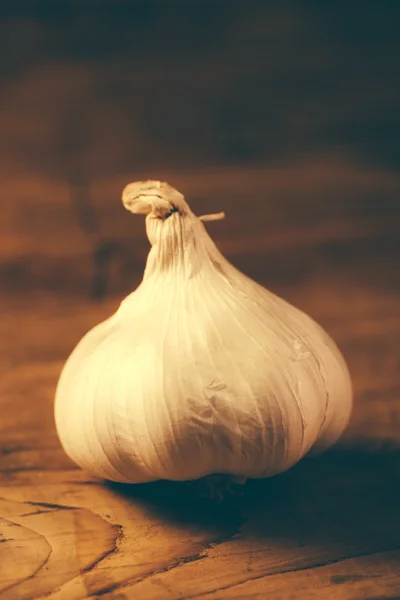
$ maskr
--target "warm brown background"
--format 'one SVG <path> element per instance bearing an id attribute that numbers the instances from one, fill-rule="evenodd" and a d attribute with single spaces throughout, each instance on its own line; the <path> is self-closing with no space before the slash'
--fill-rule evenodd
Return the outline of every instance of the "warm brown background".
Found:
<path id="1" fill-rule="evenodd" d="M 1 181 L 0 264 L 0 600 L 105 598 L 109 599 L 246 598 L 369 599 L 400 598 L 400 260 L 400 74 L 399 3 L 222 1 L 152 2 L 39 2 L 3 1 L 0 8 L 0 177 Z M 186 486 L 165 483 L 131 487 L 104 485 L 75 468 L 64 455 L 55 436 L 52 409 L 55 385 L 63 362 L 83 333 L 115 310 L 121 298 L 139 282 L 148 248 L 142 220 L 123 211 L 119 195 L 126 182 L 147 177 L 165 179 L 183 191 L 197 213 L 226 210 L 226 221 L 209 224 L 209 231 L 228 258 L 246 273 L 310 313 L 325 326 L 344 351 L 354 380 L 355 408 L 352 421 L 339 447 L 322 457 L 306 461 L 270 481 L 249 483 L 244 495 L 220 506 L 200 500 Z"/>

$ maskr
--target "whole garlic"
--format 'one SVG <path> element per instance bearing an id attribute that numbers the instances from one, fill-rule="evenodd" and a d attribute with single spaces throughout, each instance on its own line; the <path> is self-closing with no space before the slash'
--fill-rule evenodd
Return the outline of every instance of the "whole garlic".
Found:
<path id="1" fill-rule="evenodd" d="M 158 479 L 189 480 L 216 473 L 252 478 L 268 477 L 291 467 L 311 449 L 321 452 L 336 441 L 348 423 L 352 402 L 351 382 L 345 362 L 334 342 L 310 317 L 270 292 L 234 268 L 220 253 L 205 230 L 202 220 L 220 218 L 223 214 L 199 218 L 191 211 L 182 194 L 165 183 L 150 181 L 130 184 L 123 191 L 123 203 L 130 212 L 146 214 L 146 229 L 151 245 L 143 280 L 139 287 L 124 300 L 115 314 L 89 332 L 79 343 L 65 364 L 56 391 L 55 417 L 58 434 L 65 451 L 74 462 L 99 477 L 121 482 L 145 482 Z"/>

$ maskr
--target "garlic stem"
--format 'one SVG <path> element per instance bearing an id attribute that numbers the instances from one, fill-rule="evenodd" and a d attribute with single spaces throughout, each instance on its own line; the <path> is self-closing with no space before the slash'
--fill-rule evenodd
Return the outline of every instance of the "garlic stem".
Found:
<path id="1" fill-rule="evenodd" d="M 199 219 L 204 222 L 214 221 L 224 219 L 226 215 L 225 216 L 225 212 L 218 212 L 220 213 L 208 214 L 200 216 L 199 215 Z"/>

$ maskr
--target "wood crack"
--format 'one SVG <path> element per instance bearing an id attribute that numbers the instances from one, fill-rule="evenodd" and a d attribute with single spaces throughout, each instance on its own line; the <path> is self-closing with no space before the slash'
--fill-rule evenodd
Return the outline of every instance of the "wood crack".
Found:
<path id="1" fill-rule="evenodd" d="M 25 513 L 19 515 L 19 517 L 25 517 L 32 516 L 40 514 L 51 513 L 52 513 L 56 511 L 53 509 L 45 509 L 43 510 L 39 509 L 34 511 Z"/>
<path id="2" fill-rule="evenodd" d="M 229 535 L 217 538 L 204 546 L 199 552 L 187 556 L 175 558 L 174 562 L 164 567 L 150 571 L 143 575 L 142 576 L 130 578 L 103 588 L 90 595 L 89 598 L 96 598 L 126 587 L 132 584 L 140 583 L 145 580 L 157 575 L 171 571 L 183 565 L 199 561 L 208 558 L 208 550 L 209 550 L 219 545 L 232 540 L 239 532 L 239 528 Z M 239 527 L 240 527 L 244 524 L 242 522 Z"/>
<path id="3" fill-rule="evenodd" d="M 45 537 L 41 534 L 25 525 L 21 525 L 11 520 L 3 518 L 4 521 L 14 526 L 21 527 L 35 533 L 35 534 L 40 536 L 44 541 L 47 547 L 48 551 L 45 557 L 41 563 L 37 567 L 34 571 L 27 576 L 7 586 L 0 589 L 0 593 L 7 591 L 19 585 L 24 582 L 28 581 L 34 577 L 45 565 L 48 561 L 52 553 L 52 548 Z"/>
<path id="4" fill-rule="evenodd" d="M 81 570 L 78 576 L 79 577 L 97 568 L 102 561 L 116 553 L 119 545 L 124 535 L 123 532 L 123 526 L 119 524 L 113 524 L 112 527 L 118 530 L 118 534 L 115 540 L 114 544 L 112 548 L 102 553 L 94 562 L 90 564 L 86 567 Z M 35 598 L 35 600 L 42 600 L 53 594 L 58 591 L 62 590 L 63 587 L 75 579 L 77 578 L 74 577 L 64 582 L 59 586 L 53 589 L 42 595 Z M 97 598 L 97 596 L 102 595 L 107 592 L 97 592 L 92 595 L 88 595 L 87 598 Z"/>
<path id="5" fill-rule="evenodd" d="M 29 504 L 33 506 L 39 506 L 44 508 L 62 510 L 79 510 L 79 507 L 72 506 L 66 505 L 62 505 L 54 503 L 39 502 L 31 501 L 25 501 L 24 504 Z"/>
<path id="6" fill-rule="evenodd" d="M 198 594 L 190 595 L 185 595 L 185 600 L 193 600 L 197 598 L 202 598 L 218 592 L 234 588 L 248 582 L 264 579 L 274 576 L 300 572 L 324 567 L 330 565 L 341 563 L 348 560 L 381 554 L 392 551 L 400 550 L 400 546 L 395 547 L 391 547 L 371 552 L 358 553 L 356 554 L 337 559 L 328 560 L 308 566 L 301 567 L 290 569 L 286 569 L 252 577 L 247 577 L 241 581 Z"/>
<path id="7" fill-rule="evenodd" d="M 123 537 L 123 526 L 119 524 L 112 524 L 111 527 L 118 532 L 113 543 L 113 547 L 105 551 L 92 562 L 79 571 L 78 578 L 98 567 L 101 562 L 110 556 L 117 552 L 120 542 Z M 40 510 L 29 513 L 23 515 L 19 515 L 20 517 L 27 516 L 49 512 L 55 512 L 58 510 L 82 510 L 74 506 L 68 506 L 51 503 L 43 503 L 30 501 L 20 502 L 16 501 L 16 503 L 47 507 L 49 510 Z M 49 553 L 45 559 L 35 571 L 27 577 L 16 582 L 6 588 L 1 589 L 0 592 L 6 591 L 34 577 L 45 565 L 48 561 L 52 552 L 52 548 L 44 536 L 37 532 L 44 539 L 49 549 Z M 39 596 L 35 597 L 35 600 L 41 600 L 46 598 L 58 590 L 60 590 L 76 577 L 73 577 L 65 581 L 59 586 L 44 593 Z M 9 522 L 16 526 L 26 528 L 35 531 L 32 529 L 9 520 Z M 3 498 L 0 498 L 2 500 L 9 501 Z"/>
<path id="8" fill-rule="evenodd" d="M 80 574 L 81 575 L 90 571 L 98 567 L 99 564 L 104 560 L 117 552 L 120 543 L 124 535 L 123 530 L 123 526 L 119 524 L 113 524 L 112 527 L 118 531 L 118 534 L 111 549 L 107 550 L 100 555 L 94 562 L 83 569 Z"/>
<path id="9" fill-rule="evenodd" d="M 205 548 L 198 553 L 184 557 L 180 557 L 171 564 L 165 567 L 148 572 L 143 577 L 128 579 L 122 582 L 121 581 L 101 589 L 88 598 L 96 598 L 123 588 L 133 583 L 139 583 L 153 576 L 167 572 L 177 568 L 183 565 L 198 561 L 207 558 L 207 554 L 201 555 L 207 549 Z"/>

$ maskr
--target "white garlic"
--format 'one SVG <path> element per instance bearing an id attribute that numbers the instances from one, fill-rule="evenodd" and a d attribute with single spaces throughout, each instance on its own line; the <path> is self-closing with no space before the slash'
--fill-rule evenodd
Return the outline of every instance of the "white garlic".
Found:
<path id="1" fill-rule="evenodd" d="M 233 267 L 220 253 L 205 230 L 202 220 L 224 216 L 196 217 L 180 193 L 165 183 L 149 181 L 129 184 L 123 192 L 123 203 L 131 212 L 147 214 L 146 228 L 151 247 L 142 284 L 122 302 L 114 315 L 90 331 L 79 343 L 65 364 L 56 392 L 55 417 L 58 434 L 66 452 L 73 461 L 98 477 L 121 482 L 145 482 L 158 479 L 189 480 L 216 473 L 252 478 L 268 477 L 291 467 L 310 450 L 321 451 L 333 444 L 340 436 L 348 422 L 352 404 L 351 382 L 345 362 L 334 342 L 310 317 L 268 291 Z"/>

